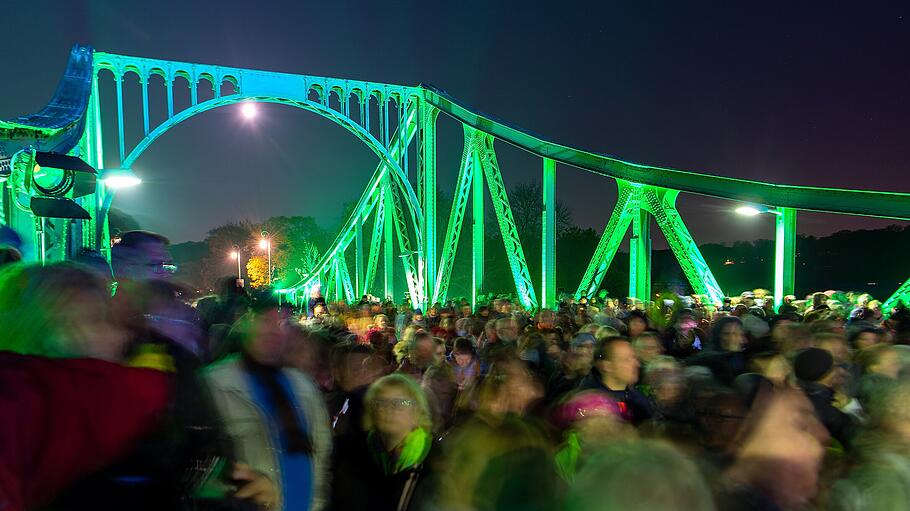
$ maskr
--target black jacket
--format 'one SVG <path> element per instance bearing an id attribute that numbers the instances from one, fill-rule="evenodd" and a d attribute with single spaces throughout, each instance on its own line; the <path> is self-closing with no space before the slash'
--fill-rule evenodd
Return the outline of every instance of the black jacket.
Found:
<path id="1" fill-rule="evenodd" d="M 624 417 L 636 425 L 652 417 L 653 413 L 653 408 L 649 399 L 640 391 L 633 386 L 629 386 L 625 389 L 620 391 L 609 389 L 603 384 L 601 374 L 596 367 L 579 383 L 578 390 L 597 390 L 605 393 L 611 397 L 619 405 Z"/>
<path id="2" fill-rule="evenodd" d="M 412 495 L 403 509 L 419 509 L 419 503 L 427 492 L 427 477 L 434 453 L 438 446 L 434 444 L 424 462 L 417 466 L 399 473 L 387 475 L 372 457 L 366 441 L 367 434 L 337 436 L 332 459 L 332 490 L 331 509 L 335 511 L 360 510 L 397 511 L 402 495 L 407 491 Z"/>

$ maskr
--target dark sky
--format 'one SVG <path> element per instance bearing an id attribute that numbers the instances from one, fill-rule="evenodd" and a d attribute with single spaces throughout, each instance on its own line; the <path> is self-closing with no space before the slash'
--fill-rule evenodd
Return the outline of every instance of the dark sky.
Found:
<path id="1" fill-rule="evenodd" d="M 910 138 L 910 10 L 907 3 L 843 2 L 548 2 L 540 7 L 532 2 L 457 1 L 445 4 L 434 2 L 270 2 L 104 1 L 23 1 L 4 9 L 0 119 L 38 110 L 50 98 L 73 43 L 89 44 L 104 52 L 402 84 L 433 83 L 478 109 L 561 142 L 644 163 L 782 183 L 910 192 L 907 142 Z M 207 230 L 229 220 L 259 220 L 272 215 L 312 215 L 325 225 L 338 223 L 342 203 L 357 199 L 377 161 L 370 151 L 341 128 L 317 116 L 290 107 L 264 106 L 254 124 L 241 121 L 236 108 L 224 108 L 196 117 L 161 137 L 133 166 L 146 182 L 118 196 L 115 205 L 178 242 L 203 238 Z M 686 194 L 678 203 L 697 242 L 768 238 L 773 232 L 771 219 L 732 216 L 733 203 Z M 615 183 L 569 167 L 559 167 L 557 197 L 569 205 L 578 224 L 602 230 L 615 198 Z M 461 150 L 461 130 L 452 120 L 439 119 L 439 190 L 451 194 Z M 799 232 L 820 235 L 846 228 L 879 227 L 893 222 L 808 213 L 800 215 Z M 501 143 L 497 148 L 506 184 L 539 179 L 540 161 Z M 139 119 L 138 86 L 127 84 L 128 129 Z M 152 104 L 163 105 L 163 92 L 152 91 Z M 111 95 L 114 87 L 107 82 L 101 93 Z"/>

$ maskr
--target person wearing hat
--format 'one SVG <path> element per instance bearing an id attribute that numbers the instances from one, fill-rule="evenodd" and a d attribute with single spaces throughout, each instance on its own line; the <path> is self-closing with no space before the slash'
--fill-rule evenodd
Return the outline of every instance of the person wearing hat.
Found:
<path id="1" fill-rule="evenodd" d="M 848 447 L 853 436 L 855 427 L 850 416 L 846 414 L 834 406 L 835 394 L 835 388 L 844 377 L 842 369 L 834 365 L 834 359 L 830 352 L 826 350 L 812 347 L 799 352 L 794 362 L 794 373 L 798 380 L 799 385 L 814 407 L 820 419 L 832 437 L 838 440 L 843 446 Z"/>

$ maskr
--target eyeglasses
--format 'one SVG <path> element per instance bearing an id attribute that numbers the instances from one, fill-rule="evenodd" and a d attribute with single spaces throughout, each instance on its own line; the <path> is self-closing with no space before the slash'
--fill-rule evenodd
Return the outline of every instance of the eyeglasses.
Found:
<path id="1" fill-rule="evenodd" d="M 371 407 L 377 410 L 394 411 L 396 412 L 408 409 L 414 406 L 415 402 L 409 399 L 375 399 L 370 404 Z"/>

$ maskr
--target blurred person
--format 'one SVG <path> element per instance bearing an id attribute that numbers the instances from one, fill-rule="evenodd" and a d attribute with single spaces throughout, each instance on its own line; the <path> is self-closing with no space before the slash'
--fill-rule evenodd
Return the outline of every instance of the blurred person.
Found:
<path id="1" fill-rule="evenodd" d="M 665 356 L 659 356 L 651 361 L 646 368 L 640 387 L 643 393 L 648 396 L 652 409 L 652 419 L 660 423 L 661 429 L 665 430 L 671 428 L 687 428 L 695 423 L 695 417 L 685 398 L 688 383 L 685 375 L 677 361 L 671 357 Z"/>
<path id="2" fill-rule="evenodd" d="M 856 396 L 863 408 L 868 409 L 871 402 L 878 393 L 882 392 L 884 387 L 892 385 L 897 381 L 900 375 L 901 365 L 897 349 L 893 346 L 885 344 L 877 344 L 869 347 L 859 352 L 856 357 L 857 365 L 861 368 L 863 373 L 857 384 Z"/>
<path id="3" fill-rule="evenodd" d="M 633 346 L 643 369 L 647 366 L 650 362 L 663 355 L 663 346 L 659 334 L 653 331 L 643 331 L 634 338 Z"/>
<path id="4" fill-rule="evenodd" d="M 706 336 L 698 327 L 698 319 L 695 313 L 690 309 L 682 309 L 675 312 L 671 321 L 671 326 L 668 328 L 664 337 L 664 352 L 672 356 L 679 358 L 684 358 L 694 354 L 705 348 Z"/>
<path id="5" fill-rule="evenodd" d="M 910 382 L 902 380 L 891 385 L 880 387 L 867 405 L 870 419 L 868 427 L 856 440 L 854 467 L 847 477 L 837 482 L 834 487 L 830 509 L 840 511 L 905 510 L 910 500 L 910 412 L 910 401 Z"/>
<path id="6" fill-rule="evenodd" d="M 267 507 L 274 509 L 301 510 L 323 508 L 328 496 L 328 465 L 331 448 L 331 435 L 325 406 L 317 387 L 300 371 L 282 367 L 287 347 L 288 337 L 281 325 L 281 316 L 276 309 L 270 308 L 242 320 L 234 328 L 243 339 L 243 353 L 212 366 L 205 373 L 226 431 L 235 445 L 237 458 L 255 470 L 269 477 L 276 489 L 267 502 Z"/>
<path id="7" fill-rule="evenodd" d="M 815 415 L 812 404 L 798 391 L 786 389 L 763 389 L 758 394 L 739 434 L 733 462 L 724 472 L 718 505 L 719 509 L 792 510 L 806 509 L 818 492 L 819 475 L 828 438 L 827 432 Z"/>
<path id="8" fill-rule="evenodd" d="M 862 350 L 878 344 L 882 342 L 882 330 L 871 323 L 867 321 L 855 321 L 847 329 L 847 342 L 853 349 Z"/>
<path id="9" fill-rule="evenodd" d="M 176 269 L 168 247 L 170 243 L 168 239 L 162 235 L 146 231 L 129 231 L 121 234 L 121 241 L 113 246 L 111 250 L 111 261 L 114 274 L 116 280 L 134 280 L 138 281 L 151 280 L 168 280 Z"/>
<path id="10" fill-rule="evenodd" d="M 772 332 L 772 341 L 779 352 L 785 355 L 789 355 L 806 349 L 812 346 L 812 335 L 810 330 L 805 324 L 788 322 L 777 322 Z"/>
<path id="11" fill-rule="evenodd" d="M 455 380 L 458 391 L 463 391 L 465 387 L 471 384 L 480 372 L 480 366 L 476 351 L 470 340 L 463 337 L 455 339 L 453 350 L 448 361 L 453 368 L 455 373 Z"/>
<path id="12" fill-rule="evenodd" d="M 14 247 L 10 246 L 0 245 L 0 268 L 18 262 L 22 261 L 23 257 L 20 251 Z"/>
<path id="13" fill-rule="evenodd" d="M 39 509 L 55 500 L 61 493 L 87 477 L 115 463 L 127 455 L 160 424 L 170 400 L 170 377 L 166 373 L 152 369 L 123 367 L 110 362 L 85 358 L 62 360 L 0 351 L 0 421 L 3 425 L 3 433 L 0 437 L 0 506 L 9 511 Z M 6 349 L 8 340 L 3 334 L 5 323 L 0 323 L 0 349 Z"/>
<path id="14" fill-rule="evenodd" d="M 196 383 L 192 354 L 182 358 L 177 351 L 168 352 L 163 349 L 165 336 L 184 334 L 183 330 L 152 323 L 144 324 L 145 332 L 128 331 L 122 318 L 113 318 L 108 281 L 95 272 L 67 262 L 43 266 L 8 268 L 0 279 L 0 348 L 55 357 L 99 358 L 153 369 L 164 376 L 170 390 L 158 421 L 149 421 L 144 440 L 118 456 L 117 462 L 87 476 L 55 500 L 54 509 L 82 509 L 91 501 L 92 509 L 155 509 L 192 501 L 201 506 L 203 497 L 211 502 L 213 492 L 200 495 L 206 477 L 221 488 L 213 493 L 227 500 L 235 489 L 239 498 L 255 496 L 244 492 L 253 487 L 269 486 L 255 475 L 233 465 L 229 446 L 224 445 L 220 433 L 212 427 L 204 389 Z M 105 393 L 91 393 L 92 397 L 119 414 L 123 412 L 124 428 L 131 428 L 127 413 L 135 407 L 104 399 Z M 113 443 L 123 431 L 105 424 L 106 413 L 96 413 L 91 426 L 99 428 L 98 435 L 110 434 Z M 207 470 L 199 463 L 216 459 L 223 461 L 224 470 L 216 474 L 204 474 Z M 71 382 L 77 392 L 94 388 L 95 383 L 74 377 Z M 105 454 L 107 448 L 91 437 L 84 439 L 99 449 L 98 458 L 110 460 Z M 132 351 L 128 361 L 126 345 L 131 336 L 140 343 Z M 72 429 L 65 437 L 76 443 L 80 443 L 78 429 Z M 85 376 L 89 378 L 91 364 L 86 361 Z M 84 465 L 76 464 L 63 470 L 78 470 Z M 110 389 L 110 396 L 118 396 L 118 390 Z M 87 458 L 85 463 L 97 463 Z"/>
<path id="15" fill-rule="evenodd" d="M 495 321 L 495 329 L 497 342 L 514 345 L 517 341 L 519 336 L 519 327 L 517 321 L 511 317 L 504 317 Z"/>
<path id="16" fill-rule="evenodd" d="M 635 434 L 621 418 L 619 408 L 615 402 L 603 394 L 595 391 L 582 391 L 569 397 L 554 410 L 552 420 L 563 433 L 563 441 L 556 454 L 555 459 L 559 475 L 568 483 L 573 482 L 580 467 L 584 465 L 586 458 L 599 447 Z"/>
<path id="17" fill-rule="evenodd" d="M 370 386 L 364 398 L 363 435 L 340 438 L 333 453 L 332 509 L 369 509 L 399 511 L 416 508 L 422 492 L 420 488 L 429 472 L 427 459 L 433 448 L 433 423 L 428 400 L 422 389 L 413 379 L 401 374 L 392 374 L 379 379 Z"/>
<path id="18" fill-rule="evenodd" d="M 430 366 L 434 365 L 440 362 L 440 358 L 437 351 L 437 345 L 432 336 L 428 333 L 422 330 L 418 330 L 410 342 L 402 341 L 406 343 L 406 356 L 396 371 L 413 377 L 419 381 Z"/>
<path id="19" fill-rule="evenodd" d="M 627 327 L 627 334 L 630 339 L 634 339 L 636 338 L 649 328 L 649 324 L 647 316 L 644 312 L 632 310 L 628 313 L 624 320 Z"/>
<path id="20" fill-rule="evenodd" d="M 801 388 L 815 409 L 821 422 L 827 429 L 831 437 L 837 440 L 845 447 L 849 447 L 852 436 L 856 433 L 852 418 L 835 406 L 836 393 L 835 389 L 841 385 L 845 376 L 843 369 L 835 366 L 833 357 L 828 351 L 813 347 L 800 352 L 794 361 L 794 373 Z"/>
<path id="21" fill-rule="evenodd" d="M 572 511 L 712 511 L 716 509 L 710 489 L 696 464 L 669 445 L 654 441 L 637 440 L 610 444 L 595 452 L 578 474 L 568 493 L 565 509 Z"/>
<path id="22" fill-rule="evenodd" d="M 519 509 L 532 511 L 556 509 L 557 477 L 545 438 L 538 422 L 523 415 L 541 398 L 541 387 L 525 365 L 513 356 L 505 356 L 496 361 L 485 374 L 460 398 L 462 417 L 450 431 L 441 445 L 443 453 L 437 471 L 441 478 L 432 501 L 436 508 L 458 510 L 478 509 L 505 510 Z"/>
<path id="23" fill-rule="evenodd" d="M 324 391 L 330 391 L 334 383 L 332 371 L 331 349 L 334 339 L 331 335 L 324 331 L 307 329 L 295 324 L 288 324 L 289 345 L 283 365 L 299 370 L 306 374 Z"/>
<path id="24" fill-rule="evenodd" d="M 640 364 L 635 354 L 634 347 L 624 338 L 619 337 L 605 340 L 595 353 L 595 362 L 590 373 L 579 384 L 578 390 L 595 390 L 603 392 L 618 404 L 623 419 L 636 425 L 652 416 L 653 412 L 651 404 L 647 398 L 634 385 L 638 380 Z"/>
<path id="25" fill-rule="evenodd" d="M 374 352 L 369 346 L 354 343 L 350 341 L 341 341 L 331 347 L 331 369 L 334 383 L 334 387 L 325 397 L 327 408 L 334 437 L 362 434 L 361 424 L 364 411 L 363 398 L 369 385 L 381 374 L 371 363 Z"/>
<path id="26" fill-rule="evenodd" d="M 734 316 L 718 318 L 712 326 L 711 342 L 708 348 L 700 353 L 689 358 L 687 364 L 704 366 L 709 368 L 716 379 L 726 386 L 730 386 L 736 377 L 748 371 L 749 359 L 744 351 L 747 340 L 742 319 Z"/>
<path id="27" fill-rule="evenodd" d="M 73 263 L 58 263 L 42 266 L 19 264 L 6 267 L 0 273 L 0 333 L 4 349 L 19 353 L 61 358 L 87 357 L 121 362 L 127 349 L 127 332 L 115 319 L 111 308 L 110 291 L 105 281 L 93 272 Z"/>

